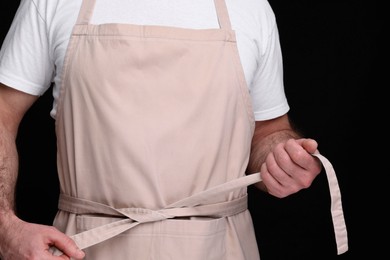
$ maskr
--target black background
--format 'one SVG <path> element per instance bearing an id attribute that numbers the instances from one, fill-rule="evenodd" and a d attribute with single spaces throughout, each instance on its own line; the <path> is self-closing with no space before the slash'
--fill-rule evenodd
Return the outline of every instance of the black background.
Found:
<path id="1" fill-rule="evenodd" d="M 319 149 L 332 163 L 336 171 L 340 187 L 349 240 L 349 251 L 337 257 L 329 207 L 330 199 L 325 174 L 321 174 L 310 188 L 282 200 L 271 197 L 250 187 L 249 192 L 250 196 L 249 205 L 253 217 L 262 260 L 315 259 L 377 259 L 374 253 L 379 251 L 371 247 L 372 239 L 367 216 L 370 209 L 364 182 L 365 173 L 364 163 L 366 156 L 364 146 L 366 108 L 369 102 L 366 95 L 374 86 L 374 58 L 377 54 L 374 7 L 374 2 L 354 0 L 322 1 L 318 0 L 295 1 L 269 0 L 277 18 L 284 60 L 286 93 L 291 107 L 290 116 L 306 136 L 316 139 L 319 143 Z M 56 149 L 53 120 L 49 115 L 52 102 L 50 89 L 30 110 L 23 119 L 17 141 L 21 163 L 16 195 L 18 215 L 25 220 L 50 225 L 56 212 L 58 193 L 58 182 L 55 163 Z M 13 0 L 0 2 L 1 28 L 0 39 L 3 41 L 20 1 Z"/>

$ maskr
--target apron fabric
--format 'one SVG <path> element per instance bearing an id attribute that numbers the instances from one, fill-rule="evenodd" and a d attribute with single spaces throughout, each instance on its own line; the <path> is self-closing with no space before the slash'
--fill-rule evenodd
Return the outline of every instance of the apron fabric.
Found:
<path id="1" fill-rule="evenodd" d="M 259 173 L 245 176 L 254 128 L 254 118 L 250 98 L 225 2 L 221 0 L 214 0 L 220 28 L 200 30 L 160 26 L 148 26 L 125 24 L 108 24 L 94 25 L 89 23 L 94 9 L 95 0 L 83 0 L 78 19 L 74 27 L 65 59 L 62 83 L 58 104 L 56 125 L 60 190 L 59 210 L 54 221 L 54 226 L 72 237 L 86 253 L 86 259 L 120 259 L 258 260 L 259 255 L 251 216 L 247 208 L 247 186 L 261 180 Z M 328 177 L 332 198 L 332 211 L 338 248 L 346 249 L 346 233 L 337 181 L 332 168 Z M 316 154 L 326 165 L 326 158 Z"/>

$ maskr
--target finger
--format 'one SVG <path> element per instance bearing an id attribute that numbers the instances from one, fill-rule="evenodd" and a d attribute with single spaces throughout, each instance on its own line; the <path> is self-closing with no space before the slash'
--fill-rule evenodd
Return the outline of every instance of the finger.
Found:
<path id="1" fill-rule="evenodd" d="M 296 171 L 300 170 L 299 168 L 292 159 L 289 153 L 288 152 L 286 145 L 280 144 L 275 147 L 273 152 L 269 155 L 273 155 L 266 158 L 267 167 L 272 174 L 275 174 L 275 177 L 280 176 L 277 178 L 279 182 L 283 183 L 287 180 L 285 175 L 288 175 L 289 177 L 293 177 L 296 172 Z M 295 141 L 291 141 L 289 142 L 294 142 L 295 144 Z"/>
<path id="2" fill-rule="evenodd" d="M 47 259 L 54 260 L 66 260 L 75 259 L 80 260 L 84 258 L 85 257 L 85 253 L 83 251 L 81 256 L 81 253 L 78 257 L 76 254 L 70 255 L 63 254 L 59 255 L 54 255 L 49 252 L 49 253 L 51 256 L 52 257 Z"/>
<path id="3" fill-rule="evenodd" d="M 301 188 L 306 188 L 310 186 L 315 177 L 320 173 L 322 167 L 319 159 L 314 156 L 306 150 L 304 149 L 302 145 L 305 141 L 302 139 L 295 141 L 288 140 L 290 141 L 286 142 L 285 148 L 290 157 L 297 167 L 291 174 Z M 316 148 L 317 144 L 314 140 L 310 139 L 312 140 L 308 142 L 312 145 L 312 148 Z"/>
<path id="4" fill-rule="evenodd" d="M 298 139 L 297 141 L 308 153 L 312 154 L 316 152 L 317 152 L 318 147 L 318 143 L 313 139 L 308 138 L 304 138 L 302 139 Z"/>
<path id="5" fill-rule="evenodd" d="M 290 190 L 292 186 L 293 188 L 293 184 L 291 184 L 292 180 L 288 175 L 279 170 L 280 174 L 280 175 L 276 174 L 275 172 L 271 172 L 268 168 L 268 164 L 264 163 L 261 168 L 261 175 L 263 182 L 262 182 L 269 194 L 273 195 L 273 196 L 281 198 L 286 196 L 288 191 L 287 192 L 286 187 Z M 288 178 L 288 181 L 281 181 L 277 179 L 282 179 L 282 175 Z"/>
<path id="6" fill-rule="evenodd" d="M 56 256 L 58 255 L 53 255 L 53 254 L 50 250 L 46 250 L 44 256 L 46 258 L 41 258 L 39 259 L 55 260 L 70 260 L 70 258 L 68 256 L 64 255 Z"/>
<path id="7" fill-rule="evenodd" d="M 284 157 L 283 156 L 278 154 L 285 153 L 286 155 L 285 151 L 281 150 L 277 152 L 278 155 L 275 154 L 275 152 L 269 154 L 266 159 L 265 166 L 267 170 L 274 179 L 282 185 L 283 185 L 291 178 L 285 171 L 281 166 L 280 161 L 276 160 L 276 156 L 280 157 Z"/>
<path id="8" fill-rule="evenodd" d="M 303 147 L 304 143 L 312 148 L 316 148 L 316 142 L 313 140 L 306 141 L 308 140 L 306 139 L 292 140 L 292 139 L 287 141 L 285 145 L 285 149 L 293 163 L 298 166 L 302 169 L 306 170 L 312 168 L 312 165 L 315 161 L 311 153 L 309 152 Z M 300 169 L 295 169 L 296 172 Z M 310 141 L 314 141 L 314 143 L 312 142 Z"/>
<path id="9" fill-rule="evenodd" d="M 282 191 L 283 189 L 280 183 L 269 174 L 269 172 L 265 171 L 261 171 L 261 174 L 263 181 L 257 184 L 260 189 L 266 192 L 268 192 L 268 194 L 281 198 L 285 196 Z"/>
<path id="10" fill-rule="evenodd" d="M 79 259 L 83 259 L 85 257 L 85 253 L 77 247 L 76 243 L 68 236 L 56 230 L 54 230 L 54 231 L 51 235 L 51 246 L 53 246 L 62 252 L 65 256 L 61 256 L 62 258 L 63 260 L 66 255 L 69 258 Z"/>
<path id="11" fill-rule="evenodd" d="M 274 195 L 270 192 L 273 191 L 279 187 L 281 186 L 281 185 L 268 171 L 266 163 L 263 163 L 261 167 L 260 175 L 261 175 L 262 182 L 259 183 L 259 186 L 261 189 L 264 188 L 263 190 L 267 191 L 271 194 Z"/>

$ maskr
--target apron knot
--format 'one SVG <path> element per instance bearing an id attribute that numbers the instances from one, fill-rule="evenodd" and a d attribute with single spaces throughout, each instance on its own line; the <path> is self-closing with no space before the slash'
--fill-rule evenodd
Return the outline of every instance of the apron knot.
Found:
<path id="1" fill-rule="evenodd" d="M 141 223 L 154 222 L 163 220 L 171 218 L 175 217 L 174 216 L 166 214 L 161 213 L 161 212 L 143 208 L 127 208 L 123 209 L 117 209 L 117 211 L 121 213 L 125 216 L 137 222 Z"/>

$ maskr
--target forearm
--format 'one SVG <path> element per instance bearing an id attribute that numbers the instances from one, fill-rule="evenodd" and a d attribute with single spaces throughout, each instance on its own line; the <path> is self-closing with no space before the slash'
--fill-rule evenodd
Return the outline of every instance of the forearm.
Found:
<path id="1" fill-rule="evenodd" d="M 15 142 L 15 137 L 7 131 L 0 127 L 0 226 L 2 221 L 2 220 L 6 215 L 14 213 L 14 202 L 15 188 L 18 170 L 18 156 L 16 147 Z"/>
<path id="2" fill-rule="evenodd" d="M 24 93 L 8 87 L 0 83 L 0 226 L 2 223 L 2 217 L 10 213 L 14 214 L 14 195 L 18 169 L 18 157 L 16 143 L 16 138 L 19 125 L 25 113 L 35 101 L 38 97 Z"/>
<path id="3" fill-rule="evenodd" d="M 10 241 L 10 239 L 8 235 L 10 230 L 14 230 L 13 221 L 16 217 L 14 209 L 15 204 L 14 201 L 15 190 L 18 168 L 18 159 L 16 146 L 14 137 L 0 122 L 0 258 L 2 257 L 4 252 L 7 251 L 7 246 Z"/>

